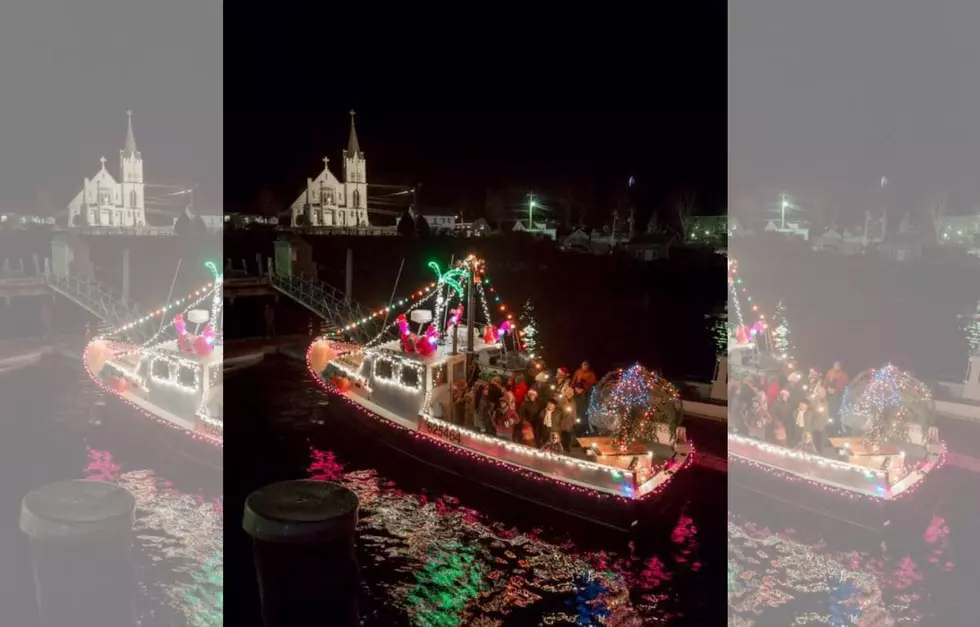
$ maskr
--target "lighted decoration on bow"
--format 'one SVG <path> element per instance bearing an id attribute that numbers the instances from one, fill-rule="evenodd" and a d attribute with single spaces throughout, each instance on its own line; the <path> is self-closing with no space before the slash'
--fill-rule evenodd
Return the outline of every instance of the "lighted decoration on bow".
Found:
<path id="1" fill-rule="evenodd" d="M 410 332 L 408 320 L 404 314 L 400 314 L 397 319 L 397 324 L 399 329 L 402 348 L 407 353 L 415 353 L 423 357 L 431 355 L 438 348 L 439 333 L 434 324 L 430 324 L 422 337 Z"/>
<path id="2" fill-rule="evenodd" d="M 492 324 L 487 324 L 485 328 L 483 337 L 484 343 L 489 344 L 497 343 L 498 339 L 497 332 L 495 328 Z"/>
<path id="3" fill-rule="evenodd" d="M 192 352 L 193 336 L 186 331 L 186 323 L 183 314 L 179 313 L 174 316 L 173 324 L 177 334 L 177 342 L 179 347 L 182 352 Z"/>
<path id="4" fill-rule="evenodd" d="M 461 303 L 459 306 L 454 309 L 450 311 L 450 316 L 447 327 L 454 327 L 458 326 L 462 318 L 464 311 L 464 307 Z"/>
<path id="5" fill-rule="evenodd" d="M 211 324 L 208 324 L 203 331 L 201 335 L 194 340 L 194 351 L 197 355 L 202 356 L 210 355 L 213 352 L 216 339 L 216 334 Z"/>

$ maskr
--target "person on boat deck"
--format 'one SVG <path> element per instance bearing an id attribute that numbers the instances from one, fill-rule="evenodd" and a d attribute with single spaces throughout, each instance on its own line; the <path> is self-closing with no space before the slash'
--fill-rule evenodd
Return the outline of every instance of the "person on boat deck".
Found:
<path id="1" fill-rule="evenodd" d="M 549 439 L 542 448 L 543 451 L 555 454 L 562 454 L 565 452 L 562 445 L 558 432 L 551 432 Z"/>
<path id="2" fill-rule="evenodd" d="M 849 381 L 849 377 L 842 367 L 840 361 L 835 361 L 832 367 L 826 374 L 823 381 L 823 384 L 827 391 L 827 396 L 830 413 L 834 417 L 839 417 L 839 413 L 843 398 L 843 393 Z"/>
<path id="3" fill-rule="evenodd" d="M 554 385 L 552 389 L 552 394 L 559 398 L 563 397 L 565 387 L 571 387 L 571 381 L 567 367 L 562 367 L 558 369 L 555 379 Z"/>
<path id="4" fill-rule="evenodd" d="M 560 402 L 561 416 L 559 425 L 561 441 L 564 448 L 568 452 L 572 447 L 572 436 L 578 421 L 578 414 L 575 402 L 575 394 L 572 388 L 566 387 L 564 397 Z"/>
<path id="5" fill-rule="evenodd" d="M 545 444 L 553 435 L 557 436 L 560 431 L 560 416 L 556 401 L 550 397 L 546 402 L 545 406 L 540 415 L 540 431 L 538 434 L 538 442 Z"/>
<path id="6" fill-rule="evenodd" d="M 772 419 L 768 409 L 765 392 L 759 391 L 753 401 L 751 418 L 749 422 L 749 431 L 751 436 L 762 440 L 766 440 L 766 435 L 771 426 Z"/>
<path id="7" fill-rule="evenodd" d="M 597 379 L 595 373 L 591 369 L 588 361 L 583 361 L 580 366 L 575 372 L 572 378 L 572 386 L 581 388 L 584 393 L 588 393 L 596 383 Z"/>
<path id="8" fill-rule="evenodd" d="M 513 439 L 514 427 L 519 421 L 516 409 L 508 400 L 506 396 L 501 398 L 495 418 L 495 434 L 499 437 Z"/>
<path id="9" fill-rule="evenodd" d="M 802 439 L 797 448 L 801 452 L 812 454 L 817 454 L 818 452 L 815 446 L 812 434 L 806 430 L 802 435 Z"/>
<path id="10" fill-rule="evenodd" d="M 777 375 L 770 375 L 765 378 L 764 377 L 767 406 L 771 408 L 777 400 L 781 389 Z"/>
<path id="11" fill-rule="evenodd" d="M 790 402 L 790 394 L 788 390 L 783 389 L 779 391 L 777 399 L 772 405 L 770 409 L 770 415 L 772 419 L 771 434 L 774 442 L 779 443 L 778 431 L 781 429 L 783 436 L 785 442 L 787 426 L 791 424 L 793 417 L 792 406 Z"/>
<path id="12" fill-rule="evenodd" d="M 513 388 L 513 392 L 516 406 L 520 407 L 524 400 L 529 389 L 526 377 L 521 375 Z"/>
<path id="13" fill-rule="evenodd" d="M 827 452 L 831 447 L 826 431 L 830 423 L 830 418 L 826 403 L 821 404 L 813 404 L 811 411 L 811 428 L 810 430 L 815 448 L 821 455 Z"/>
<path id="14" fill-rule="evenodd" d="M 492 434 L 492 426 L 490 418 L 492 413 L 493 406 L 489 397 L 489 385 L 482 381 L 478 381 L 475 387 L 477 387 L 476 406 L 476 410 L 474 418 L 474 426 L 478 432 L 486 434 Z"/>
<path id="15" fill-rule="evenodd" d="M 748 425 L 751 418 L 752 403 L 756 395 L 756 390 L 751 376 L 746 376 L 742 381 L 737 395 L 739 402 L 739 412 L 737 415 L 736 425 L 739 432 L 743 434 L 748 434 L 749 430 Z"/>
<path id="16" fill-rule="evenodd" d="M 813 415 L 808 403 L 804 401 L 799 403 L 794 413 L 793 428 L 793 444 L 798 447 L 803 441 L 805 433 L 809 432 L 812 425 L 812 421 Z"/>
<path id="17" fill-rule="evenodd" d="M 788 447 L 788 443 L 789 445 L 785 423 L 777 421 L 774 421 L 773 426 L 773 440 L 778 446 Z"/>
<path id="18" fill-rule="evenodd" d="M 540 431 L 539 424 L 542 407 L 539 402 L 538 391 L 532 388 L 527 393 L 523 401 L 518 407 L 518 417 L 523 422 L 528 422 L 532 427 L 535 438 L 535 445 L 538 446 L 537 435 Z"/>

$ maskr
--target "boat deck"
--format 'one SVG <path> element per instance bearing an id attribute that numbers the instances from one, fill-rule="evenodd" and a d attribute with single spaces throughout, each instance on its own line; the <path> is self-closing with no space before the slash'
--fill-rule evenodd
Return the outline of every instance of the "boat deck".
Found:
<path id="1" fill-rule="evenodd" d="M 640 485 L 633 486 L 632 473 L 623 468 L 601 464 L 588 457 L 583 449 L 572 450 L 571 454 L 554 455 L 497 437 L 482 435 L 464 428 L 427 416 L 408 418 L 399 415 L 371 401 L 361 389 L 354 388 L 343 394 L 350 400 L 379 417 L 407 430 L 421 432 L 436 440 L 445 441 L 499 463 L 504 462 L 518 469 L 546 476 L 569 484 L 603 493 L 632 499 L 641 497 L 655 491 L 672 477 L 678 469 L 684 466 L 689 456 L 688 452 L 678 451 L 671 457 L 674 463 L 668 468 L 661 468 Z M 667 462 L 666 458 L 655 461 Z"/>
<path id="2" fill-rule="evenodd" d="M 832 459 L 817 455 L 808 455 L 742 436 L 730 435 L 728 442 L 729 456 L 737 461 L 741 461 L 840 491 L 885 500 L 892 500 L 898 498 L 919 484 L 927 474 L 937 467 L 942 457 L 941 453 L 928 453 L 925 463 L 890 484 L 884 471 Z"/>

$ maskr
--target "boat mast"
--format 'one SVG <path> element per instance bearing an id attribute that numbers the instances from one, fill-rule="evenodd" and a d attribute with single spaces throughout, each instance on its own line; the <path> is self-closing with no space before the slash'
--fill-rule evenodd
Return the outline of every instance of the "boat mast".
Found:
<path id="1" fill-rule="evenodd" d="M 474 260 L 472 258 L 467 261 L 468 270 L 467 297 L 466 314 L 467 312 L 467 339 L 466 358 L 467 374 L 472 364 L 475 345 L 475 329 L 474 300 L 475 274 Z"/>

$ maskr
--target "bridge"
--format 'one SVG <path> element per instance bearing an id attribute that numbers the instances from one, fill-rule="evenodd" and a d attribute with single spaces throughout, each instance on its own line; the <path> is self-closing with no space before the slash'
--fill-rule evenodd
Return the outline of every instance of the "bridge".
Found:
<path id="1" fill-rule="evenodd" d="M 43 268 L 37 255 L 33 259 L 33 267 L 27 266 L 22 259 L 13 262 L 6 258 L 0 270 L 0 295 L 8 304 L 14 297 L 41 296 L 58 294 L 77 304 L 100 320 L 100 333 L 121 327 L 141 317 L 138 307 L 122 295 L 90 276 L 72 276 L 67 273 L 54 273 L 49 259 L 44 259 Z M 128 339 L 140 343 L 146 339 L 144 330 L 137 325 L 125 332 Z"/>
<path id="2" fill-rule="evenodd" d="M 364 343 L 374 338 L 380 330 L 374 325 L 364 325 L 372 328 L 344 329 L 351 323 L 369 318 L 370 314 L 341 291 L 314 278 L 293 274 L 291 267 L 277 267 L 271 258 L 263 266 L 261 256 L 258 256 L 251 272 L 247 262 L 242 259 L 240 267 L 235 268 L 230 259 L 226 261 L 223 288 L 225 298 L 232 301 L 239 297 L 283 295 L 312 313 L 323 321 L 320 332 L 324 334 L 343 335 L 355 342 Z"/>

